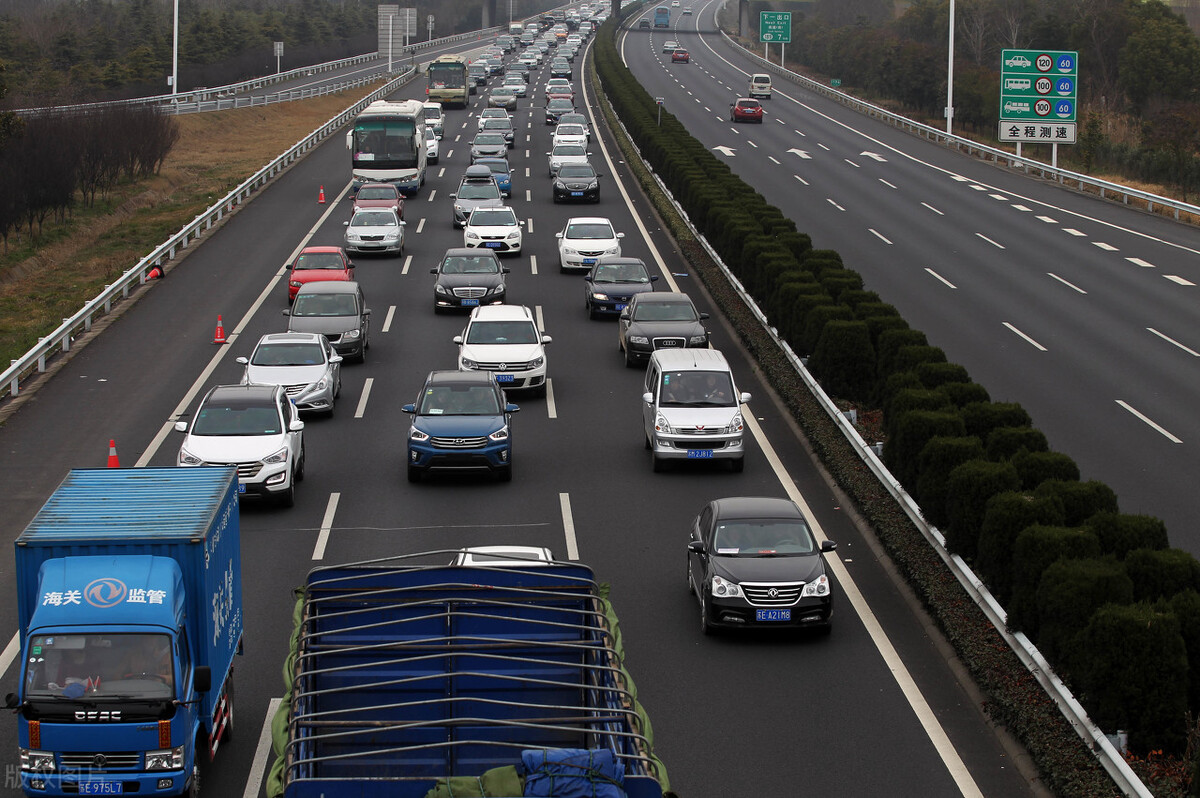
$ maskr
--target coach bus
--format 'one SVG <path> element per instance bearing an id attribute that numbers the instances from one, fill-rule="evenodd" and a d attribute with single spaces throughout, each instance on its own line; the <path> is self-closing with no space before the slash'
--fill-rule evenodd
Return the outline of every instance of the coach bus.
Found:
<path id="1" fill-rule="evenodd" d="M 426 149 L 422 103 L 418 99 L 395 102 L 377 100 L 366 107 L 356 119 L 345 141 L 352 156 L 352 192 L 356 194 L 359 187 L 365 182 L 386 182 L 395 184 L 404 194 L 411 195 L 416 194 L 425 181 L 426 163 Z"/>
<path id="2" fill-rule="evenodd" d="M 669 28 L 670 24 L 670 11 L 668 7 L 664 6 L 658 6 L 654 12 L 654 28 Z"/>
<path id="3" fill-rule="evenodd" d="M 429 102 L 439 102 L 447 107 L 452 105 L 466 109 L 468 103 L 469 89 L 467 62 L 461 55 L 443 55 L 431 62 L 427 70 L 428 80 L 427 94 Z"/>

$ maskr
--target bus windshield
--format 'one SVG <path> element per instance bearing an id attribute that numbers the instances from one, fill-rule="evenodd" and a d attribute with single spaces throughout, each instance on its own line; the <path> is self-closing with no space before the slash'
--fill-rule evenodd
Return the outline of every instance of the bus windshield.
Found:
<path id="1" fill-rule="evenodd" d="M 462 63 L 448 64 L 441 64 L 435 63 L 430 65 L 428 75 L 430 88 L 461 88 L 466 86 L 466 68 Z"/>
<path id="2" fill-rule="evenodd" d="M 354 164 L 366 168 L 380 169 L 391 168 L 414 168 L 418 166 L 419 152 L 415 121 L 410 119 L 373 118 L 360 120 L 354 125 L 352 149 Z"/>

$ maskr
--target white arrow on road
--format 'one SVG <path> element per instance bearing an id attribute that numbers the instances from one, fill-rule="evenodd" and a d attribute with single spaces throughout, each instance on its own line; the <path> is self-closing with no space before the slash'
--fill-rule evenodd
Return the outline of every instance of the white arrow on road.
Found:
<path id="1" fill-rule="evenodd" d="M 886 162 L 887 159 L 881 155 L 874 153 L 865 151 L 859 154 L 870 158 L 878 162 Z"/>
<path id="2" fill-rule="evenodd" d="M 791 148 L 786 152 L 795 154 L 804 159 L 811 159 L 811 156 L 805 151 L 795 148 Z"/>
<path id="3" fill-rule="evenodd" d="M 734 149 L 724 145 L 713 147 L 713 149 L 722 153 L 728 157 L 735 157 Z"/>

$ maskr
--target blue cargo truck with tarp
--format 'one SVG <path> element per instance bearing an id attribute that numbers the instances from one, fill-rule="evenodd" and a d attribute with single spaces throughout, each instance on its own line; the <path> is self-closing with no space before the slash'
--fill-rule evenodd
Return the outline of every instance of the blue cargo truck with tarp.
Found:
<path id="1" fill-rule="evenodd" d="M 71 470 L 15 543 L 21 664 L 19 688 L 6 702 L 17 713 L 21 788 L 29 796 L 106 795 L 194 796 L 198 791 L 198 757 L 210 758 L 232 730 L 234 654 L 242 650 L 242 622 L 237 474 L 233 467 L 202 469 L 157 468 Z"/>
<path id="2" fill-rule="evenodd" d="M 519 560 L 476 566 L 448 551 L 317 568 L 298 592 L 292 646 L 285 667 L 286 695 L 272 726 L 276 758 L 266 792 L 272 798 L 444 798 L 451 796 L 657 798 L 670 794 L 665 769 L 652 753 L 650 726 L 622 663 L 620 636 L 611 606 L 589 567 L 575 563 Z"/>

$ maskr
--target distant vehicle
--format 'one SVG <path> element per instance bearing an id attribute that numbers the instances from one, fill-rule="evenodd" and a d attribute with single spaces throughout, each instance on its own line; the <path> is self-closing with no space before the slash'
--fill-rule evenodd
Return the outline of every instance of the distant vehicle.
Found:
<path id="1" fill-rule="evenodd" d="M 419 133 L 424 121 L 423 103 L 416 100 L 393 102 L 378 100 L 367 106 L 355 120 L 351 129 L 346 135 L 346 144 L 352 155 L 352 192 L 356 192 L 364 184 L 370 182 L 385 182 L 395 184 L 399 190 L 409 195 L 416 194 L 424 183 L 427 159 L 424 136 Z"/>
<path id="2" fill-rule="evenodd" d="M 427 70 L 428 82 L 427 95 L 430 102 L 439 102 L 445 105 L 465 108 L 468 103 L 469 94 L 467 62 L 462 55 L 443 55 L 431 62 Z"/>
<path id="3" fill-rule="evenodd" d="M 294 300 L 298 291 L 307 283 L 331 280 L 338 281 L 354 280 L 354 265 L 341 247 L 329 246 L 314 246 L 304 248 L 294 261 L 284 267 L 290 271 L 288 282 L 288 298 L 289 302 Z"/>
<path id="4" fill-rule="evenodd" d="M 365 361 L 365 351 L 369 349 L 369 321 L 372 311 L 366 307 L 364 294 L 358 282 L 325 281 L 308 284 L 299 291 L 291 309 L 281 311 L 289 317 L 288 332 L 318 332 L 328 339 L 338 354 L 360 362 Z"/>
<path id="5" fill-rule="evenodd" d="M 437 138 L 441 139 L 444 133 L 444 127 L 445 115 L 441 103 L 435 102 L 425 102 L 422 106 L 425 123 L 426 127 L 432 127 Z"/>
<path id="6" fill-rule="evenodd" d="M 299 411 L 314 411 L 332 414 L 341 388 L 340 366 L 342 359 L 323 335 L 312 333 L 275 333 L 262 336 L 249 357 L 239 357 L 236 361 L 245 367 L 242 384 L 282 385 L 291 400 Z"/>
<path id="7" fill-rule="evenodd" d="M 647 18 L 642 18 L 639 22 L 638 28 L 642 28 L 649 29 L 652 27 L 651 20 Z"/>
<path id="8" fill-rule="evenodd" d="M 745 98 L 738 98 L 730 107 L 730 122 L 747 121 L 761 123 L 763 120 L 763 109 L 759 101 L 755 99 Z"/>
<path id="9" fill-rule="evenodd" d="M 453 201 L 453 222 L 456 227 L 463 227 L 471 211 L 479 207 L 503 207 L 503 197 L 489 167 L 480 165 L 471 165 L 465 172 L 457 191 L 449 196 Z M 498 134 L 477 134 L 477 138 L 481 136 L 491 136 L 499 142 L 499 155 L 505 154 L 507 149 L 502 136 Z"/>
<path id="10" fill-rule="evenodd" d="M 354 211 L 365 208 L 385 209 L 395 211 L 402 220 L 404 211 L 404 199 L 395 184 L 385 183 L 369 183 L 363 185 L 355 195 L 353 206 Z M 427 148 L 427 160 L 429 159 L 428 146 Z M 427 131 L 432 129 L 427 127 Z"/>
<path id="11" fill-rule="evenodd" d="M 670 25 L 670 10 L 665 6 L 658 6 L 654 12 L 654 28 L 668 28 Z"/>
<path id="12" fill-rule="evenodd" d="M 679 47 L 679 43 L 673 40 L 668 40 L 664 42 L 662 49 L 662 53 L 669 54 Z"/>
<path id="13" fill-rule="evenodd" d="M 772 94 L 772 81 L 770 75 L 763 73 L 751 75 L 747 96 L 753 98 L 770 99 Z"/>
<path id="14" fill-rule="evenodd" d="M 672 63 L 689 63 L 690 59 L 689 51 L 680 48 L 673 51 L 671 59 Z"/>
<path id="15" fill-rule="evenodd" d="M 683 7 L 682 12 L 683 15 L 693 15 L 693 10 L 691 6 Z"/>

